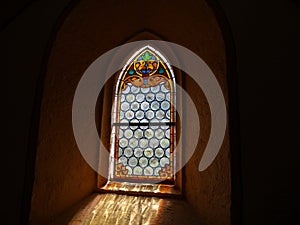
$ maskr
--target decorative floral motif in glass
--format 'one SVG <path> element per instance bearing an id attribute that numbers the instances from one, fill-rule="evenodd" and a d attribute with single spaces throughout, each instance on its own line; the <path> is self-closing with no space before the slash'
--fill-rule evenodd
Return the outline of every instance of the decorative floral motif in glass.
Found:
<path id="1" fill-rule="evenodd" d="M 174 183 L 175 163 L 175 102 L 175 79 L 173 71 L 171 67 L 163 55 L 150 46 L 145 46 L 139 50 L 131 57 L 123 68 L 118 78 L 112 115 L 113 121 L 113 129 L 112 134 L 110 180 L 124 181 L 136 183 Z"/>

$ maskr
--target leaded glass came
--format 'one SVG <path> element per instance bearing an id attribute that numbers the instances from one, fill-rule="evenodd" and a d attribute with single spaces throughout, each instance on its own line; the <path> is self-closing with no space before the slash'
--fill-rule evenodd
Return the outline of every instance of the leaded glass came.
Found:
<path id="1" fill-rule="evenodd" d="M 113 122 L 114 130 L 112 137 L 112 154 L 110 179 L 134 182 L 153 183 L 165 181 L 174 182 L 175 160 L 174 161 L 175 139 L 175 93 L 174 86 L 175 84 L 173 71 L 163 56 L 156 50 L 150 46 L 146 46 L 138 51 L 133 59 L 126 64 L 120 74 L 116 88 Z"/>

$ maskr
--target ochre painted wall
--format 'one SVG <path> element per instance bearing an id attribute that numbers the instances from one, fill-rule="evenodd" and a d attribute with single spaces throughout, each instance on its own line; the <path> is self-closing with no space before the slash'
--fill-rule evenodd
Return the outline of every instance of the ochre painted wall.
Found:
<path id="1" fill-rule="evenodd" d="M 201 57 L 209 66 L 216 76 L 227 100 L 225 47 L 221 32 L 213 13 L 204 0 L 175 1 L 159 1 L 144 5 L 139 1 L 108 1 L 87 0 L 79 2 L 67 16 L 58 32 L 52 48 L 47 67 L 41 111 L 40 126 L 35 172 L 35 179 L 32 199 L 30 220 L 32 224 L 44 224 L 50 222 L 65 210 L 95 190 L 96 184 L 96 174 L 87 164 L 82 157 L 76 145 L 72 129 L 72 101 L 76 87 L 83 73 L 96 58 L 107 51 L 125 42 L 131 37 L 146 30 L 153 32 L 165 40 L 185 46 Z M 197 106 L 201 121 L 201 136 L 196 150 L 192 158 L 185 167 L 183 177 L 183 188 L 186 199 L 195 209 L 204 225 L 230 225 L 230 176 L 229 141 L 227 132 L 221 151 L 211 166 L 204 172 L 198 172 L 198 165 L 209 136 L 210 124 L 210 114 L 205 97 L 200 89 L 187 75 L 183 80 L 184 87 L 192 96 Z M 198 138 L 186 132 L 184 134 L 187 142 L 189 138 Z M 144 7 L 152 7 L 156 10 L 143 10 Z"/>

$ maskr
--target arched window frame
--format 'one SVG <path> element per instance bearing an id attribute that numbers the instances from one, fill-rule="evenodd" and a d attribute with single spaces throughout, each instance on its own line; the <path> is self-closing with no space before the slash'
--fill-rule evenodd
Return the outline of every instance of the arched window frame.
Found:
<path id="1" fill-rule="evenodd" d="M 109 171 L 109 181 L 127 181 L 135 183 L 148 183 L 157 182 L 170 184 L 175 185 L 176 161 L 176 84 L 174 72 L 168 61 L 165 56 L 161 54 L 158 50 L 148 45 L 146 45 L 137 51 L 128 59 L 126 63 L 123 67 L 118 77 L 117 81 L 115 85 L 114 98 L 114 103 L 112 109 L 112 126 L 110 150 L 111 152 L 110 156 Z M 172 174 L 172 179 L 169 178 L 165 180 L 160 177 L 158 178 L 154 177 L 145 179 L 141 177 L 136 179 L 127 179 L 123 177 L 123 179 L 116 179 L 116 163 L 118 151 L 118 139 L 117 134 L 118 132 L 117 127 L 120 126 L 120 120 L 119 116 L 120 108 L 121 89 L 125 81 L 128 76 L 128 71 L 130 67 L 135 61 L 136 59 L 146 52 L 148 51 L 155 55 L 164 69 L 169 78 L 164 81 L 170 83 L 170 90 L 169 92 L 171 97 L 170 100 L 171 105 L 170 106 L 170 122 L 166 123 L 169 125 L 171 134 L 169 139 L 171 143 L 170 144 L 171 153 L 170 158 L 170 170 Z M 153 126 L 149 120 L 148 127 Z M 158 85 L 162 85 L 162 82 L 155 84 Z M 124 171 L 127 172 L 125 168 Z"/>

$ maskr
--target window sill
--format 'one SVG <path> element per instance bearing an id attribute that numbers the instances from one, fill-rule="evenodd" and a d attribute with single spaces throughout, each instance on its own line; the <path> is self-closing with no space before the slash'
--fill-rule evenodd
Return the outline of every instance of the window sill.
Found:
<path id="1" fill-rule="evenodd" d="M 181 191 L 173 185 L 161 184 L 137 184 L 133 183 L 121 182 L 108 181 L 103 187 L 97 189 L 101 193 L 114 193 L 130 195 L 154 196 L 163 197 L 173 197 L 180 198 L 182 195 Z"/>

